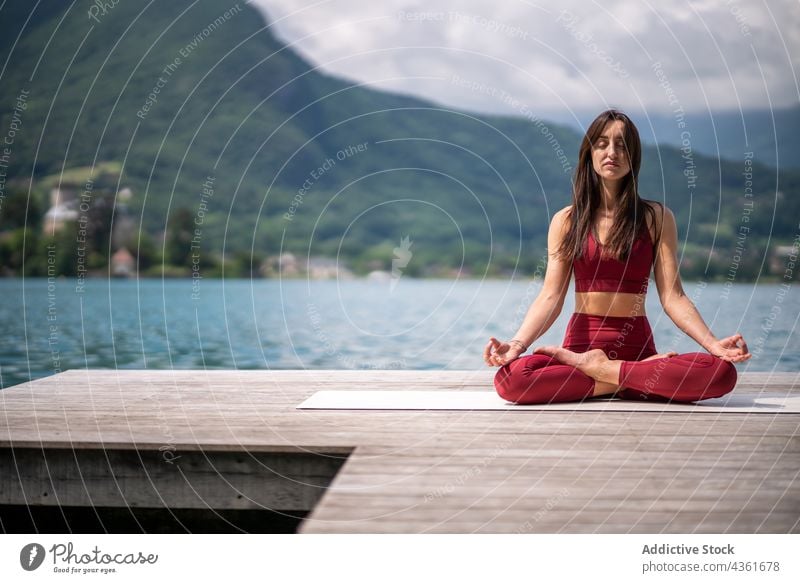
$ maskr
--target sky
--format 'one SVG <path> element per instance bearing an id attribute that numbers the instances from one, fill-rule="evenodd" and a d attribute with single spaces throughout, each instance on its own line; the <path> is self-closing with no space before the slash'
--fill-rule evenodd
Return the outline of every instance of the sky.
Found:
<path id="1" fill-rule="evenodd" d="M 795 0 L 709 0 L 691 1 L 611 0 L 604 2 L 562 0 L 557 7 L 553 2 L 518 0 L 411 1 L 407 0 L 251 0 L 273 21 L 275 35 L 324 72 L 371 87 L 422 97 L 444 106 L 484 113 L 524 115 L 526 108 L 543 118 L 574 123 L 607 107 L 618 107 L 633 115 L 646 110 L 650 115 L 745 109 L 788 107 L 800 103 L 800 85 L 797 72 L 800 59 L 800 4 Z"/>

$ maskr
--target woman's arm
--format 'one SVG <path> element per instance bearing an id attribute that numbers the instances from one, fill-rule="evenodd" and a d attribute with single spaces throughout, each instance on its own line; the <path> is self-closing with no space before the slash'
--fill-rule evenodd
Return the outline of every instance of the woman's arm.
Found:
<path id="1" fill-rule="evenodd" d="M 562 308 L 572 271 L 571 264 L 555 257 L 555 252 L 562 242 L 567 226 L 566 214 L 568 207 L 554 214 L 548 233 L 548 263 L 542 289 L 530 307 L 518 331 L 512 340 L 503 343 L 492 336 L 484 348 L 483 358 L 488 366 L 502 366 L 512 361 L 528 349 L 535 340 L 545 333 L 558 317 Z"/>
<path id="2" fill-rule="evenodd" d="M 662 238 L 659 247 L 656 251 L 656 256 L 654 266 L 654 277 L 657 287 L 660 300 L 665 312 L 679 328 L 704 348 L 708 349 L 717 339 L 705 323 L 692 301 L 685 293 L 683 289 L 679 271 L 679 263 L 677 257 L 677 248 L 678 242 L 676 221 L 674 215 L 670 209 L 664 206 Z"/>
<path id="3" fill-rule="evenodd" d="M 745 343 L 739 334 L 720 340 L 711 331 L 702 318 L 694 303 L 684 292 L 680 276 L 677 255 L 678 238 L 675 218 L 672 212 L 665 206 L 663 218 L 663 230 L 660 244 L 656 252 L 654 268 L 654 276 L 660 300 L 665 312 L 678 327 L 710 353 L 735 362 L 745 360 L 750 357 Z M 738 339 L 743 343 L 743 349 L 738 347 Z"/>
<path id="4" fill-rule="evenodd" d="M 566 215 L 569 206 L 554 214 L 548 233 L 548 263 L 542 288 L 527 313 L 514 338 L 522 342 L 526 348 L 545 333 L 560 315 L 568 288 L 573 266 L 564 260 L 556 259 L 554 252 L 560 246 L 568 226 Z"/>

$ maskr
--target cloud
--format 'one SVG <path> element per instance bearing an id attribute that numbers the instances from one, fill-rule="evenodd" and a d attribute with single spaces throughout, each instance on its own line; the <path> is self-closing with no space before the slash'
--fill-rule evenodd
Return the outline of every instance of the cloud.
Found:
<path id="1" fill-rule="evenodd" d="M 487 3 L 483 0 L 433 1 L 384 0 L 378 4 L 355 0 L 253 0 L 274 21 L 276 34 L 311 62 L 342 78 L 429 99 L 445 106 L 490 113 L 517 113 L 502 95 L 514 96 L 540 115 L 564 121 L 611 104 L 636 112 L 642 104 L 650 113 L 669 113 L 677 102 L 686 112 L 793 105 L 800 102 L 796 72 L 800 50 L 800 10 L 795 0 L 784 0 L 757 5 L 740 0 L 706 0 L 676 5 L 648 0 L 621 0 L 591 4 L 577 0 L 566 0 L 558 6 L 524 0 Z M 675 95 L 671 98 L 662 85 L 665 77 Z M 663 77 L 655 75 L 653 63 L 661 63 Z"/>

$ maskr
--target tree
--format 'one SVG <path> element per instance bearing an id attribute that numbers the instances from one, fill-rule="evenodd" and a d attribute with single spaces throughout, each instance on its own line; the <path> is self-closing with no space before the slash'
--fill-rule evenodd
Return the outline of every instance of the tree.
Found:
<path id="1" fill-rule="evenodd" d="M 195 229 L 194 218 L 190 210 L 184 207 L 179 207 L 173 213 L 168 221 L 166 237 L 165 251 L 164 258 L 166 263 L 178 266 L 187 267 L 191 267 L 192 257 L 192 241 Z"/>

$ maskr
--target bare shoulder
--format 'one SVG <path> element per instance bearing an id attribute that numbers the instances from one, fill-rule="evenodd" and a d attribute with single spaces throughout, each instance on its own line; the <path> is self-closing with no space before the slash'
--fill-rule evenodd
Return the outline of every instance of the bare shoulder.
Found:
<path id="1" fill-rule="evenodd" d="M 555 234 L 559 243 L 569 228 L 569 212 L 573 205 L 571 205 L 561 209 L 553 214 L 550 223 L 550 228 L 549 230 L 551 235 Z"/>
<path id="2" fill-rule="evenodd" d="M 650 224 L 651 220 L 647 212 L 648 226 L 652 234 L 661 232 L 662 228 L 665 227 L 669 228 L 670 224 L 675 225 L 675 217 L 671 210 L 664 204 L 656 201 L 648 200 L 642 200 L 654 211 L 655 223 L 654 225 Z"/>
<path id="3" fill-rule="evenodd" d="M 555 213 L 554 214 L 551 222 L 560 224 L 563 226 L 566 222 L 569 216 L 570 212 L 572 208 L 572 205 L 568 205 Z"/>

